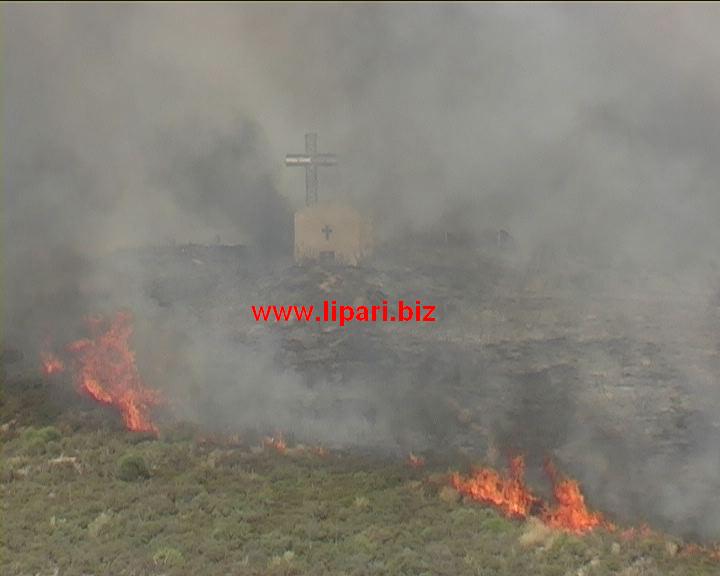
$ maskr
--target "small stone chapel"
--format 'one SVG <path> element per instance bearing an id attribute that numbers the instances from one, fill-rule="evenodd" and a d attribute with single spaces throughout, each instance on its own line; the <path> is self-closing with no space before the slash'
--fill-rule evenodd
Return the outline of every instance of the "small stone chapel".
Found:
<path id="1" fill-rule="evenodd" d="M 336 156 L 331 154 L 321 154 L 317 152 L 317 134 L 305 134 L 305 154 L 291 154 L 286 156 L 286 165 L 306 168 L 306 206 L 294 214 L 294 253 L 295 261 L 300 264 L 316 261 L 333 262 L 346 265 L 356 266 L 371 253 L 371 228 L 369 222 L 365 219 L 352 207 L 338 203 L 318 201 L 318 187 L 317 166 L 332 166 L 337 164 Z"/>

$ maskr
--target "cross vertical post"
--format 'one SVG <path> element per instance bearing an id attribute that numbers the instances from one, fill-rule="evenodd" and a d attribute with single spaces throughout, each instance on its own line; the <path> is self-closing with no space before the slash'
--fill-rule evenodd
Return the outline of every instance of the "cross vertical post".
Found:
<path id="1" fill-rule="evenodd" d="M 308 205 L 317 203 L 318 197 L 318 187 L 317 166 L 315 163 L 311 163 L 306 169 L 306 205 Z M 305 135 L 305 154 L 312 159 L 317 153 L 317 133 L 310 133 Z"/>
<path id="2" fill-rule="evenodd" d="M 309 133 L 305 135 L 305 154 L 287 154 L 285 160 L 286 166 L 304 167 L 306 171 L 306 205 L 316 204 L 318 200 L 318 183 L 317 166 L 333 166 L 337 164 L 337 157 L 333 154 L 325 154 L 317 152 L 317 133 Z"/>

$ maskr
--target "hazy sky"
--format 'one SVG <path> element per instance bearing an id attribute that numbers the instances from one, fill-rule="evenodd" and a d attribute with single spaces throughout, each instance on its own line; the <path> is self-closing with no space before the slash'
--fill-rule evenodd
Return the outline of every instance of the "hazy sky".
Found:
<path id="1" fill-rule="evenodd" d="M 256 215 L 279 210 L 271 196 L 278 194 L 297 207 L 304 199 L 302 172 L 283 168 L 284 153 L 302 150 L 304 131 L 319 131 L 321 148 L 341 155 L 341 167 L 321 173 L 321 197 L 347 197 L 375 215 L 392 213 L 393 222 L 425 224 L 460 206 L 469 227 L 500 223 L 531 244 L 564 233 L 581 233 L 587 245 L 602 244 L 640 260 L 689 246 L 702 252 L 718 240 L 715 222 L 720 213 L 717 154 L 720 125 L 720 45 L 716 35 L 720 14 L 718 5 L 518 4 L 448 5 L 172 5 L 4 5 L 6 201 L 10 245 L 29 244 L 41 225 L 45 236 L 76 249 L 94 249 L 138 242 L 213 238 L 215 232 L 251 242 L 259 224 Z"/>

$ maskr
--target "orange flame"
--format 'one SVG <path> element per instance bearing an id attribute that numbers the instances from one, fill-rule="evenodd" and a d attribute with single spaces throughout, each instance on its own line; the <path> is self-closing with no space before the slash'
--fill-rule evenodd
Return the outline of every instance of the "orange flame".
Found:
<path id="1" fill-rule="evenodd" d="M 545 469 L 553 484 L 553 492 L 556 502 L 554 507 L 544 509 L 541 515 L 542 520 L 549 526 L 578 534 L 582 534 L 591 531 L 599 526 L 610 527 L 609 523 L 605 521 L 600 513 L 588 511 L 584 498 L 577 481 L 567 478 L 561 478 L 553 464 L 549 461 L 545 464 Z"/>
<path id="2" fill-rule="evenodd" d="M 491 468 L 481 468 L 474 471 L 471 476 L 465 478 L 456 472 L 451 478 L 451 484 L 457 491 L 473 500 L 494 506 L 500 510 L 505 516 L 515 518 L 527 518 L 538 504 L 540 517 L 548 526 L 558 529 L 579 534 L 585 533 L 601 526 L 611 530 L 614 526 L 603 519 L 602 515 L 588 510 L 578 483 L 574 480 L 560 477 L 552 464 L 548 463 L 545 468 L 552 482 L 555 502 L 553 506 L 544 503 L 527 488 L 524 482 L 525 466 L 523 456 L 517 456 L 510 460 L 509 474 L 503 475 Z"/>
<path id="3" fill-rule="evenodd" d="M 145 386 L 137 370 L 134 354 L 129 345 L 129 340 L 132 334 L 132 316 L 128 313 L 120 312 L 110 321 L 99 316 L 91 317 L 85 321 L 92 337 L 75 341 L 66 348 L 73 357 L 75 366 L 75 378 L 78 389 L 100 403 L 110 405 L 120 410 L 125 426 L 132 431 L 157 433 L 158 429 L 151 420 L 149 414 L 151 408 L 162 403 L 161 395 L 156 391 Z M 44 372 L 48 375 L 62 371 L 64 367 L 63 361 L 51 354 L 43 354 L 41 358 Z"/>
<path id="4" fill-rule="evenodd" d="M 278 434 L 275 438 L 270 436 L 263 438 L 263 446 L 267 448 L 271 448 L 275 449 L 278 453 L 283 454 L 287 454 L 287 445 L 283 438 L 282 434 Z"/>
<path id="5" fill-rule="evenodd" d="M 451 481 L 453 487 L 462 494 L 474 500 L 495 506 L 504 514 L 509 517 L 524 518 L 528 516 L 533 506 L 538 500 L 524 484 L 524 460 L 522 456 L 518 456 L 510 460 L 509 474 L 505 476 L 490 468 L 481 468 L 474 471 L 470 477 L 464 478 L 458 473 L 452 474 Z"/>

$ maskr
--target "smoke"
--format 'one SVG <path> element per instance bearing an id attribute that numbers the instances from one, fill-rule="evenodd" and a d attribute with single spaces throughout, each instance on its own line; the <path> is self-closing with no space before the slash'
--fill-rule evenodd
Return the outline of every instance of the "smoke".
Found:
<path id="1" fill-rule="evenodd" d="M 14 7 L 5 7 L 6 213 L 14 215 L 8 229 L 14 245 L 28 245 L 21 231 L 41 226 L 78 252 L 165 240 L 208 239 L 219 233 L 264 245 L 273 241 L 261 232 L 283 221 L 280 214 L 303 202 L 301 174 L 280 168 L 284 152 L 299 151 L 305 130 L 319 131 L 321 148 L 341 155 L 341 169 L 321 173 L 321 195 L 350 197 L 378 219 L 381 231 L 427 226 L 459 204 L 465 216 L 456 226 L 478 228 L 498 223 L 515 232 L 523 245 L 572 244 L 577 252 L 610 261 L 686 267 L 717 265 L 714 250 L 720 235 L 714 223 L 720 204 L 715 190 L 719 170 L 714 158 L 720 88 L 714 70 L 720 57 L 710 28 L 719 16 L 717 7 L 648 7 L 374 6 L 246 7 L 185 5 Z M 60 206 L 35 200 L 52 195 Z"/>
<path id="2" fill-rule="evenodd" d="M 168 376 L 215 399 L 208 406 L 186 404 L 187 417 L 205 421 L 273 423 L 306 435 L 372 444 L 397 433 L 411 418 L 393 412 L 411 399 L 415 376 L 397 375 L 392 392 L 369 377 L 348 388 L 366 392 L 337 403 L 338 390 L 322 380 L 309 391 L 302 375 L 279 365 L 280 345 L 270 339 L 260 360 L 255 347 L 230 342 L 237 326 L 212 324 L 213 315 L 173 309 L 170 321 L 148 292 L 153 263 L 130 262 L 120 268 L 104 268 L 106 255 L 128 247 L 192 243 L 250 244 L 268 263 L 290 252 L 292 211 L 304 202 L 302 171 L 283 169 L 284 153 L 301 151 L 305 131 L 318 131 L 320 151 L 338 153 L 341 165 L 320 172 L 320 197 L 348 200 L 373 217 L 379 239 L 390 243 L 403 233 L 433 228 L 478 234 L 487 228 L 509 230 L 516 239 L 523 273 L 541 270 L 561 286 L 578 268 L 611 299 L 661 295 L 679 305 L 671 321 L 665 310 L 642 311 L 665 319 L 664 331 L 638 319 L 637 299 L 608 315 L 624 337 L 641 342 L 656 338 L 668 372 L 693 402 L 699 424 L 687 461 L 650 459 L 632 481 L 651 490 L 659 515 L 716 535 L 720 510 L 708 508 L 718 489 L 708 478 L 717 467 L 717 391 L 716 360 L 697 351 L 713 348 L 711 327 L 691 315 L 716 310 L 720 207 L 718 150 L 720 125 L 720 42 L 716 34 L 720 9 L 712 5 L 339 5 L 11 5 L 3 5 L 4 337 L 17 346 L 39 346 L 48 333 L 61 339 L 82 314 L 101 305 L 128 305 L 145 317 L 138 330 L 172 334 L 166 345 L 184 360 Z M 590 454 L 604 458 L 602 412 L 585 427 L 568 425 L 554 447 L 571 460 Z M 614 352 L 581 350 L 574 378 L 587 383 L 597 376 L 586 360 L 607 356 L 608 373 L 621 378 L 626 367 Z M 581 479 L 609 502 L 623 489 L 588 464 Z M 238 291 L 233 279 L 197 272 L 196 290 L 217 296 Z M 574 293 L 576 316 L 583 319 L 594 305 L 590 295 Z M 593 404 L 592 398 L 571 398 L 567 413 Z M 226 302 L 215 315 L 235 319 L 239 311 Z M 495 373 L 493 387 L 507 382 Z M 627 461 L 639 458 L 630 447 Z M 568 377 L 551 373 L 550 382 Z M 423 389 L 430 399 L 440 391 Z"/>

